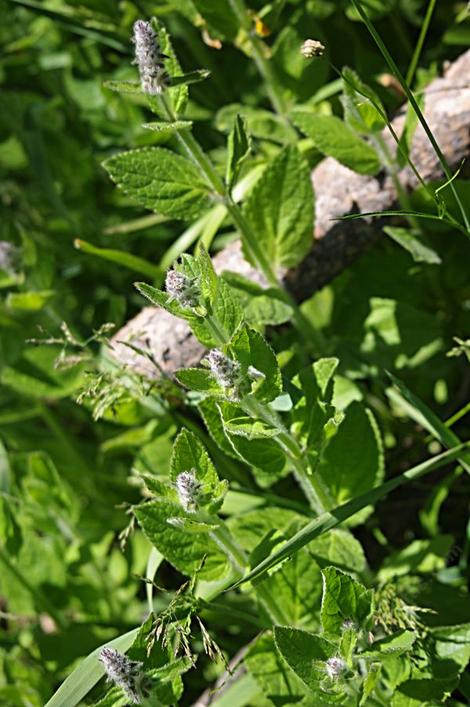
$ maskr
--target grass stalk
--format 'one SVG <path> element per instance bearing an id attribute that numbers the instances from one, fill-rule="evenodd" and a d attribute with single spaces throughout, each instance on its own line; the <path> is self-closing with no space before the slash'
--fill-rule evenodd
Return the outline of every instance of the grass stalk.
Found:
<path id="1" fill-rule="evenodd" d="M 408 84 L 372 22 L 365 11 L 360 0 L 351 0 L 354 6 L 361 17 L 388 65 L 391 71 L 396 77 L 400 83 L 428 138 L 434 150 L 445 176 L 449 181 L 449 185 L 462 216 L 466 231 L 466 235 L 470 238 L 470 220 L 468 216 L 464 205 L 452 180 L 452 173 L 445 157 L 424 116 Z"/>

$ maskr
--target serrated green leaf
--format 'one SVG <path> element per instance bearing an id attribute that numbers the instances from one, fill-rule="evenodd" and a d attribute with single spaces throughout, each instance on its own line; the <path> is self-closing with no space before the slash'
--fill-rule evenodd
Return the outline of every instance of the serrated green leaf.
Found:
<path id="1" fill-rule="evenodd" d="M 300 108 L 293 111 L 292 119 L 298 128 L 308 137 L 312 140 L 320 152 L 334 158 L 347 167 L 360 174 L 371 175 L 376 175 L 382 166 L 375 150 L 348 127 L 345 123 L 335 116 L 327 116 L 315 114 Z"/>
<path id="2" fill-rule="evenodd" d="M 175 377 L 180 383 L 190 390 L 207 393 L 213 395 L 225 397 L 225 391 L 222 387 L 218 385 L 211 373 L 207 369 L 199 368 L 188 368 L 175 371 Z"/>
<path id="3" fill-rule="evenodd" d="M 228 188 L 231 189 L 238 175 L 241 166 L 243 162 L 249 154 L 251 149 L 251 142 L 250 137 L 247 131 L 247 126 L 246 121 L 241 115 L 237 114 L 233 127 L 229 135 L 227 145 L 227 152 L 226 175 L 225 180 Z"/>
<path id="4" fill-rule="evenodd" d="M 277 436 L 279 433 L 279 429 L 272 427 L 263 421 L 255 420 L 247 416 L 239 416 L 225 421 L 225 428 L 230 434 L 244 437 L 248 439 L 258 439 L 271 438 Z"/>
<path id="5" fill-rule="evenodd" d="M 337 649 L 336 645 L 325 638 L 299 629 L 287 627 L 274 627 L 274 637 L 276 646 L 282 657 L 297 676 L 311 689 L 315 691 L 319 690 L 320 684 L 325 679 L 325 662 L 336 654 Z"/>
<path id="6" fill-rule="evenodd" d="M 205 561 L 199 575 L 200 578 L 209 581 L 219 579 L 227 574 L 229 567 L 229 563 L 226 557 L 211 538 L 205 533 L 187 533 L 182 529 L 168 523 L 168 519 L 172 518 L 185 520 L 188 514 L 184 511 L 180 505 L 163 499 L 144 504 L 135 509 L 135 515 L 144 533 L 149 540 L 170 564 L 185 575 L 190 576 L 199 569 L 204 557 Z"/>
<path id="7" fill-rule="evenodd" d="M 196 436 L 191 432 L 183 428 L 178 435 L 174 443 L 170 466 L 170 476 L 174 482 L 178 475 L 183 472 L 193 471 L 197 480 L 202 484 L 203 502 L 206 504 L 221 500 L 226 491 L 226 484 L 220 481 L 216 470 L 204 446 Z"/>
<path id="8" fill-rule="evenodd" d="M 243 213 L 267 258 L 274 268 L 295 266 L 302 260 L 311 247 L 313 242 L 314 196 L 308 167 L 296 147 L 290 146 L 283 149 L 269 164 L 251 191 L 243 207 Z"/>
<path id="9" fill-rule="evenodd" d="M 384 475 L 384 462 L 383 445 L 379 429 L 372 413 L 359 402 L 353 402 L 346 410 L 344 419 L 338 426 L 335 434 L 331 436 L 322 452 L 318 469 L 336 502 L 341 503 L 353 498 L 380 483 Z M 364 521 L 364 513 L 354 519 L 355 523 Z"/>
<path id="10" fill-rule="evenodd" d="M 249 673 L 253 676 L 262 691 L 262 694 L 274 704 L 286 705 L 299 703 L 307 692 L 305 685 L 292 671 L 286 670 L 281 658 L 275 646 L 273 637 L 271 632 L 266 632 L 258 637 L 250 646 L 244 660 Z"/>
<path id="11" fill-rule="evenodd" d="M 199 171 L 191 161 L 164 148 L 157 147 L 137 149 L 115 155 L 104 162 L 104 166 L 115 183 L 134 200 L 144 207 L 176 219 L 191 219 L 197 217 L 210 203 L 207 187 Z"/>
<path id="12" fill-rule="evenodd" d="M 260 333 L 246 326 L 242 326 L 232 339 L 229 348 L 233 356 L 242 366 L 244 374 L 251 380 L 251 390 L 257 399 L 266 402 L 273 400 L 282 392 L 282 379 L 275 353 Z"/>
<path id="13" fill-rule="evenodd" d="M 364 628 L 367 620 L 371 613 L 373 605 L 373 597 L 372 592 L 348 575 L 333 567 L 323 569 L 323 593 L 321 611 L 321 618 L 323 629 L 327 634 L 341 635 L 342 626 L 347 621 L 352 621 L 359 628 Z"/>
<path id="14" fill-rule="evenodd" d="M 276 603 L 282 610 L 283 622 L 293 627 L 308 629 L 318 629 L 318 617 L 322 588 L 322 584 L 320 568 L 312 558 L 308 550 L 304 548 L 293 557 L 287 561 L 276 571 L 270 576 L 261 580 L 261 586 L 269 592 L 270 596 L 275 597 Z"/>

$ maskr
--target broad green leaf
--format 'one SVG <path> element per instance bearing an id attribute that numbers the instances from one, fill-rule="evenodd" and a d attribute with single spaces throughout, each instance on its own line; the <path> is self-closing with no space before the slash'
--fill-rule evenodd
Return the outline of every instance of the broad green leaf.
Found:
<path id="1" fill-rule="evenodd" d="M 369 175 L 376 175 L 381 167 L 380 161 L 374 148 L 362 139 L 348 127 L 345 123 L 335 116 L 327 116 L 315 114 L 300 108 L 294 110 L 292 117 L 294 122 L 300 130 L 312 140 L 320 152 L 334 158 L 347 167 L 360 174 Z"/>
<path id="2" fill-rule="evenodd" d="M 391 707 L 433 707 L 437 705 L 443 704 L 444 697 L 449 694 L 457 683 L 457 679 L 445 680 L 431 679 L 426 677 L 410 679 L 400 684 L 393 695 L 391 701 Z"/>
<path id="3" fill-rule="evenodd" d="M 361 510 L 383 498 L 397 488 L 409 482 L 417 479 L 429 472 L 447 464 L 458 457 L 465 450 L 470 449 L 470 443 L 467 443 L 435 456 L 398 476 L 338 507 L 329 512 L 325 512 L 313 520 L 298 532 L 270 556 L 261 562 L 249 572 L 240 580 L 232 586 L 236 587 L 246 582 L 256 579 L 304 546 L 343 522 Z"/>
<path id="4" fill-rule="evenodd" d="M 352 621 L 359 628 L 365 628 L 366 622 L 372 612 L 373 598 L 372 592 L 348 575 L 333 567 L 329 567 L 322 570 L 323 580 L 323 593 L 321 611 L 321 618 L 323 629 L 327 634 L 341 635 L 343 624 L 347 621 Z"/>
<path id="5" fill-rule="evenodd" d="M 253 439 L 249 440 L 244 437 L 230 433 L 226 427 L 224 421 L 224 429 L 226 436 L 238 458 L 242 460 L 251 467 L 258 483 L 263 487 L 270 486 L 284 476 L 288 474 L 289 469 L 286 465 L 286 458 L 283 452 L 278 445 L 273 439 Z"/>
<path id="6" fill-rule="evenodd" d="M 382 230 L 391 238 L 403 248 L 410 253 L 415 262 L 422 262 L 430 264 L 441 264 L 442 260 L 436 251 L 422 241 L 416 232 L 412 230 L 399 227 L 387 226 Z"/>
<path id="7" fill-rule="evenodd" d="M 312 246 L 313 239 L 314 199 L 309 170 L 297 147 L 290 146 L 283 149 L 269 164 L 253 188 L 243 206 L 243 213 L 265 255 L 274 268 L 294 266 L 300 262 Z"/>
<path id="8" fill-rule="evenodd" d="M 286 705 L 299 703 L 306 694 L 306 688 L 302 681 L 292 672 L 286 669 L 278 652 L 271 632 L 267 632 L 262 634 L 250 645 L 244 661 L 250 675 L 254 678 L 262 693 L 272 704 Z"/>
<path id="9" fill-rule="evenodd" d="M 136 289 L 153 304 L 164 309 L 175 316 L 184 319 L 194 326 L 199 326 L 202 332 L 205 332 L 203 317 L 195 313 L 192 308 L 180 306 L 175 300 L 171 299 L 167 293 L 155 287 L 142 282 L 139 282 L 135 284 Z M 213 341 L 212 337 L 205 335 L 209 342 L 209 347 Z"/>
<path id="10" fill-rule="evenodd" d="M 229 135 L 227 145 L 227 158 L 226 175 L 225 179 L 229 190 L 236 180 L 241 166 L 243 162 L 250 153 L 251 145 L 250 137 L 247 131 L 246 120 L 237 113 L 233 127 Z"/>
<path id="11" fill-rule="evenodd" d="M 336 645 L 325 638 L 299 629 L 287 627 L 274 627 L 274 637 L 276 646 L 282 657 L 297 676 L 311 689 L 315 691 L 319 690 L 320 684 L 325 679 L 325 664 L 327 660 L 335 655 L 337 651 Z"/>
<path id="12" fill-rule="evenodd" d="M 114 182 L 135 201 L 144 207 L 177 219 L 191 219 L 196 217 L 210 205 L 207 186 L 193 162 L 164 148 L 142 148 L 118 154 L 105 161 L 104 165 Z"/>
<path id="13" fill-rule="evenodd" d="M 226 575 L 229 569 L 229 563 L 226 557 L 211 538 L 205 533 L 188 533 L 174 525 L 168 523 L 169 519 L 184 520 L 192 514 L 186 513 L 180 505 L 164 499 L 159 499 L 139 506 L 135 510 L 135 515 L 145 535 L 161 554 L 179 571 L 188 576 L 192 575 L 199 569 L 204 558 L 205 562 L 199 574 L 200 578 L 209 581 L 218 579 Z"/>
<path id="14" fill-rule="evenodd" d="M 224 425 L 222 415 L 219 406 L 214 399 L 206 398 L 198 403 L 198 407 L 209 433 L 212 438 L 223 452 L 230 457 L 241 459 L 235 450 L 226 435 L 224 429 Z"/>
<path id="15" fill-rule="evenodd" d="M 385 559 L 378 573 L 381 582 L 387 582 L 392 581 L 394 577 L 403 576 L 413 574 L 420 574 L 433 573 L 443 569 L 446 565 L 446 560 L 453 544 L 453 538 L 449 535 L 438 535 L 429 540 L 414 540 L 401 550 L 395 552 L 391 552 Z"/>
<path id="16" fill-rule="evenodd" d="M 206 393 L 214 396 L 225 397 L 225 391 L 222 387 L 218 385 L 211 373 L 207 369 L 199 368 L 187 368 L 185 369 L 180 369 L 175 372 L 175 376 L 180 383 L 190 390 Z"/>
<path id="17" fill-rule="evenodd" d="M 78 666 L 66 679 L 52 697 L 46 704 L 45 707 L 76 707 L 88 693 L 97 683 L 105 673 L 104 666 L 99 660 L 99 656 L 103 647 L 111 647 L 121 652 L 125 653 L 133 643 L 140 629 L 136 628 L 100 646 L 87 656 Z"/>
<path id="18" fill-rule="evenodd" d="M 229 434 L 244 437 L 248 439 L 262 439 L 275 437 L 279 434 L 279 430 L 262 421 L 254 420 L 250 417 L 246 416 L 240 416 L 225 421 L 225 428 Z"/>
<path id="19" fill-rule="evenodd" d="M 452 626 L 440 627 L 431 630 L 435 643 L 435 653 L 438 658 L 444 662 L 448 669 L 460 671 L 466 668 L 470 660 L 470 623 Z"/>
<path id="20" fill-rule="evenodd" d="M 284 624 L 294 627 L 309 629 L 319 629 L 318 617 L 322 588 L 321 571 L 307 549 L 303 548 L 287 561 L 276 571 L 270 576 L 261 580 L 260 586 L 274 598 L 282 613 Z"/>
<path id="21" fill-rule="evenodd" d="M 386 112 L 378 97 L 371 88 L 361 81 L 357 73 L 346 66 L 342 71 L 343 89 L 343 95 L 342 99 L 345 115 L 345 122 L 354 130 L 365 135 L 381 131 L 386 125 Z"/>
<path id="22" fill-rule="evenodd" d="M 192 328 L 194 333 L 201 342 L 207 346 L 218 347 L 229 342 L 231 335 L 239 326 L 243 320 L 243 310 L 238 300 L 236 293 L 222 278 L 218 278 L 215 292 L 211 302 L 207 306 L 209 314 L 213 316 L 217 323 L 218 335 L 215 334 L 212 326 L 206 322 L 202 322 L 192 323 Z"/>
<path id="23" fill-rule="evenodd" d="M 75 247 L 88 254 L 115 263 L 147 277 L 156 279 L 162 277 L 164 273 L 161 268 L 136 255 L 120 250 L 110 249 L 98 247 L 84 240 L 76 239 L 74 242 Z"/>
<path id="24" fill-rule="evenodd" d="M 411 631 L 403 630 L 374 642 L 371 646 L 369 650 L 365 651 L 363 655 L 378 657 L 384 654 L 400 655 L 409 652 L 412 648 L 417 638 L 417 636 Z"/>
<path id="25" fill-rule="evenodd" d="M 282 380 L 280 371 L 274 351 L 259 332 L 246 326 L 242 326 L 232 339 L 229 347 L 233 356 L 242 366 L 243 373 L 247 379 L 247 383 L 251 381 L 251 391 L 258 400 L 268 402 L 275 399 L 282 391 Z"/>
<path id="26" fill-rule="evenodd" d="M 213 501 L 224 495 L 226 488 L 225 482 L 220 482 L 215 468 L 204 446 L 194 434 L 183 427 L 174 443 L 170 466 L 170 475 L 172 480 L 175 481 L 178 475 L 183 472 L 193 471 L 197 479 L 202 485 L 202 491 L 208 502 Z"/>
<path id="27" fill-rule="evenodd" d="M 371 412 L 360 403 L 354 401 L 346 410 L 345 417 L 338 427 L 336 433 L 330 439 L 323 451 L 318 469 L 336 502 L 341 503 L 364 493 L 382 480 L 384 473 L 384 467 L 383 446 L 378 426 Z M 363 514 L 354 521 L 364 518 Z"/>
<path id="28" fill-rule="evenodd" d="M 237 296 L 244 311 L 244 319 L 247 324 L 256 326 L 261 324 L 278 325 L 290 320 L 292 313 L 292 307 L 284 302 L 280 297 L 279 292 L 272 288 L 264 288 L 250 280 L 237 273 L 229 271 L 224 271 L 222 276 L 236 292 Z"/>

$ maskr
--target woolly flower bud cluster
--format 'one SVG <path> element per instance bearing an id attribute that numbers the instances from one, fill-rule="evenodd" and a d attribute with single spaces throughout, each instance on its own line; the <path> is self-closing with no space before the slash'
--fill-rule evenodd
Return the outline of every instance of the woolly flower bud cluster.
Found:
<path id="1" fill-rule="evenodd" d="M 326 661 L 325 668 L 327 674 L 330 679 L 336 680 L 347 670 L 347 666 L 344 660 L 336 656 L 330 658 Z"/>
<path id="2" fill-rule="evenodd" d="M 108 681 L 112 682 L 124 691 L 129 701 L 133 704 L 141 704 L 143 700 L 142 687 L 143 676 L 142 671 L 143 663 L 131 660 L 125 655 L 112 648 L 106 647 L 100 653 L 100 661 L 102 662 L 106 672 Z"/>
<path id="3" fill-rule="evenodd" d="M 324 55 L 325 46 L 319 41 L 310 39 L 306 39 L 301 48 L 301 53 L 304 57 L 309 59 L 315 57 Z"/>
<path id="4" fill-rule="evenodd" d="M 19 255 L 19 250 L 13 244 L 8 241 L 0 241 L 0 270 L 1 270 L 9 274 L 14 274 L 18 263 Z"/>
<path id="5" fill-rule="evenodd" d="M 134 23 L 133 30 L 133 41 L 135 45 L 135 58 L 134 63 L 138 66 L 141 82 L 142 90 L 151 95 L 157 95 L 161 93 L 167 84 L 168 77 L 161 59 L 168 58 L 162 53 L 158 44 L 158 38 L 150 23 L 142 20 L 139 20 Z"/>
<path id="6" fill-rule="evenodd" d="M 175 301 L 183 307 L 196 307 L 199 303 L 200 292 L 197 283 L 178 271 L 174 270 L 169 270 L 167 273 L 165 283 L 165 288 L 171 299 Z"/>
<path id="7" fill-rule="evenodd" d="M 212 349 L 207 356 L 206 359 L 212 374 L 218 383 L 224 388 L 232 388 L 237 387 L 240 382 L 241 368 L 240 364 L 236 361 L 231 359 L 226 356 L 218 349 Z"/>
<path id="8" fill-rule="evenodd" d="M 196 478 L 194 468 L 189 471 L 184 471 L 177 476 L 175 484 L 179 500 L 181 505 L 185 511 L 193 511 L 197 509 L 198 502 L 201 490 L 201 483 Z"/>

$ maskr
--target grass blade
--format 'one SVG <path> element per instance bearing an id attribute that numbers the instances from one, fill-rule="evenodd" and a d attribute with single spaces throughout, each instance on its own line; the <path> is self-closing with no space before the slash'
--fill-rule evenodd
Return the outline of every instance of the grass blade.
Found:
<path id="1" fill-rule="evenodd" d="M 47 703 L 44 707 L 74 707 L 79 703 L 104 675 L 104 668 L 98 659 L 101 651 L 105 646 L 114 648 L 119 651 L 125 653 L 133 643 L 140 628 L 136 628 L 100 646 L 87 656 L 67 678 Z"/>
<path id="2" fill-rule="evenodd" d="M 435 138 L 408 84 L 397 65 L 361 4 L 360 0 L 351 0 L 354 6 L 364 22 L 392 72 L 396 77 L 400 83 L 428 138 L 434 150 L 445 175 L 449 181 L 451 180 L 452 174 L 446 159 Z M 468 217 L 462 201 L 454 184 L 450 181 L 449 185 L 460 210 L 466 229 L 466 234 L 470 239 L 470 221 Z"/>
<path id="3" fill-rule="evenodd" d="M 298 532 L 279 549 L 256 566 L 247 574 L 228 589 L 231 589 L 258 578 L 280 562 L 292 555 L 311 541 L 340 524 L 359 511 L 383 498 L 395 489 L 459 458 L 464 450 L 470 449 L 470 442 L 456 446 L 450 450 L 429 459 L 398 476 L 367 492 L 317 517 Z"/>
<path id="4" fill-rule="evenodd" d="M 451 448 L 461 444 L 459 437 L 443 422 L 416 396 L 407 388 L 403 382 L 390 373 L 387 374 L 392 382 L 394 387 L 387 390 L 387 394 L 390 400 L 396 402 L 404 408 L 411 419 L 428 431 L 431 435 L 447 448 Z M 470 472 L 470 464 L 462 458 L 458 460 L 469 474 Z"/>
<path id="5" fill-rule="evenodd" d="M 117 264 L 155 280 L 161 280 L 164 275 L 164 271 L 158 266 L 151 263 L 144 259 L 127 252 L 119 250 L 98 247 L 84 240 L 76 239 L 74 243 L 76 248 L 86 253 Z"/>

